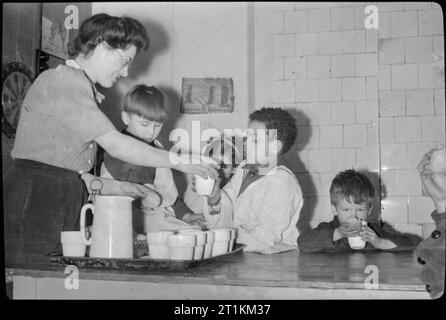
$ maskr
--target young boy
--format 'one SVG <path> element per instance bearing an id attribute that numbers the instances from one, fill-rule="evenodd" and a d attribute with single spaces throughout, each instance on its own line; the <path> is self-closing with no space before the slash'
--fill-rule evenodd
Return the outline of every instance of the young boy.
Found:
<path id="1" fill-rule="evenodd" d="M 195 215 L 184 203 L 179 196 L 170 169 L 163 168 L 143 167 L 124 162 L 105 152 L 104 161 L 101 170 L 101 176 L 145 185 L 157 191 L 162 197 L 162 202 L 159 207 L 155 209 L 148 207 L 147 201 L 141 200 L 142 213 L 138 210 L 138 206 L 134 205 L 134 228 L 137 233 L 143 233 L 160 230 L 175 230 L 189 228 L 200 228 L 187 224 L 204 222 L 204 218 L 200 215 Z M 125 95 L 123 104 L 122 119 L 127 128 L 122 132 L 155 147 L 162 148 L 161 143 L 156 140 L 168 115 L 165 96 L 160 90 L 153 86 L 137 85 Z"/>
<path id="2" fill-rule="evenodd" d="M 296 226 L 303 203 L 302 191 L 298 182 L 291 170 L 287 168 L 285 155 L 293 145 L 297 136 L 297 129 L 294 118 L 286 111 L 279 108 L 263 108 L 252 113 L 249 117 L 247 140 L 247 160 L 240 163 L 229 182 L 221 190 L 217 184 L 204 203 L 203 210 L 209 229 L 233 227 L 237 229 L 237 242 L 246 245 L 245 251 L 252 251 L 264 253 L 272 253 L 297 249 L 296 243 L 298 235 L 298 231 Z"/>
<path id="3" fill-rule="evenodd" d="M 360 221 L 366 221 L 372 209 L 373 201 L 375 195 L 374 188 L 367 176 L 354 170 L 346 170 L 336 175 L 330 187 L 330 198 L 334 219 L 330 222 L 324 222 L 319 224 L 317 228 L 305 234 L 301 234 L 298 239 L 298 245 L 301 252 L 334 252 L 353 251 L 349 244 L 348 237 L 354 237 L 360 235 L 362 239 L 366 241 L 366 246 L 361 250 L 384 250 L 395 251 L 412 250 L 414 246 L 409 239 L 404 236 L 398 235 L 391 235 L 384 231 L 380 224 L 368 222 L 361 230 L 360 225 Z"/>

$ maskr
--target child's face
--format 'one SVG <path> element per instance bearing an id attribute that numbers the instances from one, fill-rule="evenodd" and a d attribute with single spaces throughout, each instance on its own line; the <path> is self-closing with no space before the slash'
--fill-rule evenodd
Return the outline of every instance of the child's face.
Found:
<path id="1" fill-rule="evenodd" d="M 341 224 L 349 223 L 348 222 L 351 218 L 356 219 L 367 220 L 367 217 L 371 209 L 365 202 L 360 204 L 355 204 L 352 200 L 351 202 L 344 199 L 342 199 L 335 204 L 337 205 L 332 205 L 332 209 L 334 214 L 338 216 L 338 219 Z"/>
<path id="2" fill-rule="evenodd" d="M 248 163 L 251 160 L 255 159 L 255 163 L 264 165 L 268 164 L 271 158 L 277 156 L 277 152 L 275 152 L 271 142 L 268 138 L 268 131 L 264 122 L 253 120 L 248 122 L 248 126 L 246 142 L 245 148 L 246 148 Z M 267 135 L 263 136 L 262 132 Z"/>
<path id="3" fill-rule="evenodd" d="M 159 122 L 148 120 L 135 114 L 131 114 L 124 112 L 122 116 L 124 122 L 127 126 L 127 131 L 137 137 L 147 142 L 151 142 L 156 139 L 159 135 L 162 128 L 163 124 Z"/>

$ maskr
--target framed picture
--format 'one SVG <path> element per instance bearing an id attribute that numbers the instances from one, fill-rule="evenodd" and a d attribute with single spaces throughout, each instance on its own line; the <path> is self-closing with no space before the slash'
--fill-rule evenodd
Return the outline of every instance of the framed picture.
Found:
<path id="1" fill-rule="evenodd" d="M 183 113 L 195 114 L 218 113 L 232 113 L 234 110 L 234 104 L 233 83 L 232 78 L 182 78 L 182 91 L 180 112 Z"/>
<path id="2" fill-rule="evenodd" d="M 65 28 L 64 23 L 57 20 L 42 16 L 42 33 L 41 37 L 42 41 L 41 45 L 41 49 L 45 52 L 64 60 L 68 59 L 68 50 L 69 34 L 68 29 Z"/>

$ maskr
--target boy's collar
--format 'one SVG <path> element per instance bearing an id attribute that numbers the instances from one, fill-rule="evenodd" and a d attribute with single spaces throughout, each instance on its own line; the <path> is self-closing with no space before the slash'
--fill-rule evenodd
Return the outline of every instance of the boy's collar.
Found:
<path id="1" fill-rule="evenodd" d="M 152 146 L 155 146 L 155 140 L 151 141 L 153 142 L 148 142 L 136 136 L 129 132 L 125 129 L 124 128 L 121 132 L 121 133 L 132 137 L 142 142 L 143 142 Z"/>

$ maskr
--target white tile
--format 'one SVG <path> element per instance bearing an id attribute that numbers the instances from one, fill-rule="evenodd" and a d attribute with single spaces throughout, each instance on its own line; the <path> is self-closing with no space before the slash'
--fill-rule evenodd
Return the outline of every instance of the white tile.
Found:
<path id="1" fill-rule="evenodd" d="M 330 29 L 330 9 L 312 9 L 308 11 L 308 31 L 311 32 L 318 32 L 329 31 Z"/>
<path id="2" fill-rule="evenodd" d="M 358 76 L 377 76 L 378 70 L 377 54 L 375 53 L 366 53 L 364 54 L 356 54 L 355 59 L 355 75 Z"/>
<path id="3" fill-rule="evenodd" d="M 445 84 L 444 79 L 445 75 L 444 74 L 444 66 L 439 63 L 424 63 L 418 64 L 419 72 L 419 89 L 432 88 L 444 88 Z"/>
<path id="4" fill-rule="evenodd" d="M 336 175 L 338 173 L 334 172 L 329 172 L 331 173 L 321 173 L 320 176 L 321 194 L 323 194 L 325 196 L 329 196 L 329 191 L 332 181 Z"/>
<path id="5" fill-rule="evenodd" d="M 313 79 L 330 78 L 331 73 L 330 66 L 330 56 L 326 55 L 321 55 L 323 56 L 310 56 L 306 59 L 308 59 L 308 79 Z"/>
<path id="6" fill-rule="evenodd" d="M 424 142 L 435 141 L 442 142 L 444 145 L 445 137 L 445 121 L 444 117 L 435 116 L 433 117 L 422 117 L 422 139 Z"/>
<path id="7" fill-rule="evenodd" d="M 409 198 L 409 222 L 414 223 L 432 223 L 433 221 L 431 217 L 431 213 L 433 212 L 435 208 L 433 202 L 429 197 L 414 196 Z"/>
<path id="8" fill-rule="evenodd" d="M 331 55 L 331 68 L 332 76 L 335 77 L 343 77 L 354 76 L 354 55 L 350 54 L 346 54 L 344 55 Z"/>
<path id="9" fill-rule="evenodd" d="M 407 148 L 408 146 L 408 167 L 412 169 L 415 169 L 423 156 L 425 154 L 430 151 L 430 150 L 436 146 L 435 143 L 431 142 L 425 142 L 421 143 L 408 143 Z"/>
<path id="10" fill-rule="evenodd" d="M 367 147 L 367 126 L 365 125 L 344 125 L 344 147 L 349 148 L 358 148 Z"/>
<path id="11" fill-rule="evenodd" d="M 444 36 L 442 35 L 440 36 L 433 36 L 433 50 L 434 54 L 440 57 L 444 57 Z"/>
<path id="12" fill-rule="evenodd" d="M 378 88 L 380 91 L 383 90 L 391 90 L 391 66 L 389 65 L 379 65 L 378 68 Z"/>
<path id="13" fill-rule="evenodd" d="M 407 147 L 405 143 L 396 143 L 392 144 L 383 144 L 381 147 L 381 164 L 382 170 L 397 169 L 403 169 L 407 168 L 408 163 L 407 154 Z"/>
<path id="14" fill-rule="evenodd" d="M 284 102 L 294 102 L 295 100 L 295 88 L 294 81 L 275 81 L 274 84 L 274 101 L 279 103 Z"/>
<path id="15" fill-rule="evenodd" d="M 318 85 L 318 93 L 319 101 L 340 101 L 342 98 L 342 86 L 341 79 L 320 79 Z"/>
<path id="16" fill-rule="evenodd" d="M 275 2 L 274 5 L 274 11 L 289 11 L 294 10 L 295 6 L 294 3 L 288 2 Z"/>
<path id="17" fill-rule="evenodd" d="M 417 36 L 417 30 L 418 16 L 416 11 L 410 11 L 408 12 L 391 12 L 391 24 L 390 28 L 391 32 L 391 37 L 404 37 Z"/>
<path id="18" fill-rule="evenodd" d="M 414 63 L 433 62 L 434 57 L 433 48 L 433 44 L 432 37 L 428 37 L 408 38 L 405 39 L 405 63 Z"/>
<path id="19" fill-rule="evenodd" d="M 395 194 L 399 196 L 417 196 L 421 195 L 421 184 L 419 176 L 417 170 L 395 170 Z"/>
<path id="20" fill-rule="evenodd" d="M 335 8 L 331 10 L 331 29 L 334 30 L 349 30 L 354 29 L 354 8 L 352 7 L 347 7 L 341 8 L 343 7 L 339 8 Z"/>
<path id="21" fill-rule="evenodd" d="M 400 116 L 405 115 L 405 91 L 402 90 L 398 91 L 380 91 L 379 94 L 380 95 L 379 102 L 379 110 L 381 116 Z"/>
<path id="22" fill-rule="evenodd" d="M 314 208 L 314 212 L 312 218 L 312 220 L 323 221 L 330 221 L 333 217 L 331 209 L 330 202 L 328 197 L 308 197 L 308 201 L 309 207 Z"/>
<path id="23" fill-rule="evenodd" d="M 381 182 L 381 189 L 382 197 L 384 198 L 388 197 L 395 196 L 395 170 L 385 170 L 381 172 L 380 178 Z"/>
<path id="24" fill-rule="evenodd" d="M 331 154 L 330 150 L 326 149 L 322 149 L 320 150 L 308 150 L 308 167 L 309 171 L 320 172 L 331 172 Z"/>
<path id="25" fill-rule="evenodd" d="M 428 35 L 439 35 L 443 34 L 443 17 L 442 10 L 437 8 L 438 9 L 426 10 L 420 10 L 418 13 L 419 19 L 418 23 L 419 31 L 419 36 Z"/>
<path id="26" fill-rule="evenodd" d="M 368 142 L 367 146 L 370 147 L 375 147 L 379 145 L 379 125 L 378 121 L 375 122 L 367 124 L 367 128 Z"/>
<path id="27" fill-rule="evenodd" d="M 273 15 L 273 25 L 274 33 L 276 34 L 280 34 L 284 33 L 284 16 L 283 12 L 274 12 Z"/>
<path id="28" fill-rule="evenodd" d="M 296 140 L 296 145 L 298 149 L 318 149 L 319 147 L 319 126 L 313 125 L 315 126 L 298 126 L 298 136 Z"/>
<path id="29" fill-rule="evenodd" d="M 275 58 L 273 62 L 274 76 L 274 80 L 284 80 L 284 63 L 283 58 Z"/>
<path id="30" fill-rule="evenodd" d="M 342 51 L 342 33 L 340 32 L 321 32 L 320 34 L 319 32 L 318 43 L 318 50 L 319 54 L 340 54 Z"/>
<path id="31" fill-rule="evenodd" d="M 295 38 L 294 34 L 287 34 L 283 35 L 275 35 L 274 38 L 274 53 L 275 57 L 279 57 L 294 56 L 295 54 Z"/>
<path id="32" fill-rule="evenodd" d="M 357 77 L 359 78 L 343 78 L 343 82 L 342 86 L 343 90 L 343 100 L 364 100 L 366 95 L 365 78 L 361 77 Z"/>
<path id="33" fill-rule="evenodd" d="M 432 115 L 435 113 L 434 104 L 434 94 L 433 89 L 425 89 L 423 90 L 411 90 L 406 92 L 406 101 L 407 115 L 411 116 L 421 115 L 419 116 Z"/>
<path id="34" fill-rule="evenodd" d="M 364 52 L 366 51 L 365 44 L 365 30 L 354 30 L 352 31 L 342 31 L 342 52 L 345 53 L 359 53 Z"/>
<path id="35" fill-rule="evenodd" d="M 404 56 L 405 44 L 404 39 L 396 38 L 391 38 L 387 39 L 380 39 L 378 43 L 378 47 L 379 63 L 382 64 L 387 64 L 404 63 Z"/>
<path id="36" fill-rule="evenodd" d="M 296 34 L 295 40 L 296 46 L 296 55 L 316 55 L 318 52 L 318 33 L 305 33 L 301 34 Z"/>
<path id="37" fill-rule="evenodd" d="M 298 160 L 298 161 L 293 162 L 293 172 L 308 172 L 309 168 L 309 150 L 304 150 L 306 149 L 302 150 L 299 150 L 297 154 Z"/>
<path id="38" fill-rule="evenodd" d="M 431 2 L 425 1 L 426 2 L 421 2 L 415 1 L 413 2 L 405 2 L 404 5 L 406 11 L 412 10 L 427 9 L 431 9 Z"/>
<path id="39" fill-rule="evenodd" d="M 381 215 L 384 221 L 388 222 L 399 223 L 408 223 L 407 201 L 408 203 L 407 197 L 386 197 L 382 202 L 382 206 Z"/>
<path id="40" fill-rule="evenodd" d="M 331 124 L 331 112 L 330 103 L 324 102 L 321 102 L 317 103 L 308 103 L 308 116 L 310 120 L 310 125 L 318 125 Z"/>
<path id="41" fill-rule="evenodd" d="M 378 52 L 378 31 L 373 29 L 369 29 L 367 30 L 366 31 L 366 51 L 369 52 Z"/>
<path id="42" fill-rule="evenodd" d="M 404 10 L 404 3 L 402 2 L 378 2 L 378 7 L 380 12 L 395 11 L 400 11 Z"/>
<path id="43" fill-rule="evenodd" d="M 331 106 L 332 108 L 332 123 L 335 124 L 354 124 L 355 122 L 355 103 L 352 101 L 342 101 L 338 102 L 333 102 Z"/>
<path id="44" fill-rule="evenodd" d="M 378 171 L 379 169 L 379 152 L 378 147 L 367 147 L 369 148 L 357 149 L 356 150 L 356 160 L 355 169 L 359 170 L 374 171 Z"/>
<path id="45" fill-rule="evenodd" d="M 318 99 L 317 80 L 296 80 L 295 83 L 296 89 L 295 87 L 296 93 L 296 102 L 310 102 L 317 101 Z"/>
<path id="46" fill-rule="evenodd" d="M 356 101 L 356 122 L 365 124 L 372 123 L 376 123 L 378 120 L 378 101 L 376 100 L 371 101 L 367 100 L 368 101 Z"/>
<path id="47" fill-rule="evenodd" d="M 422 226 L 418 224 L 406 223 L 397 223 L 393 225 L 395 229 L 398 233 L 415 235 L 419 237 L 422 237 Z"/>
<path id="48" fill-rule="evenodd" d="M 407 89 L 418 89 L 418 68 L 417 64 L 406 64 L 402 65 L 391 65 L 392 76 L 391 74 L 392 80 L 392 90 Z"/>
<path id="49" fill-rule="evenodd" d="M 379 22 L 378 37 L 379 39 L 383 39 L 390 38 L 390 12 L 380 12 L 379 15 Z"/>
<path id="50" fill-rule="evenodd" d="M 435 113 L 438 115 L 444 115 L 445 113 L 445 89 L 443 88 L 441 89 L 435 89 L 434 91 L 434 95 Z"/>
<path id="51" fill-rule="evenodd" d="M 369 100 L 377 100 L 378 98 L 378 82 L 377 77 L 367 77 L 366 80 L 366 99 Z"/>
<path id="52" fill-rule="evenodd" d="M 307 77 L 307 57 L 303 56 L 299 56 L 295 57 L 291 57 L 283 58 L 284 60 L 284 75 L 285 79 L 306 79 Z"/>
<path id="53" fill-rule="evenodd" d="M 417 142 L 421 141 L 421 117 L 395 117 L 395 142 Z"/>
<path id="54" fill-rule="evenodd" d="M 303 33 L 307 31 L 307 22 L 306 11 L 290 11 L 284 13 L 284 29 L 285 33 Z"/>
<path id="55" fill-rule="evenodd" d="M 286 110 L 290 111 L 293 116 L 296 120 L 296 125 L 299 126 L 305 125 L 309 125 L 307 116 L 308 112 L 308 107 L 307 103 L 287 103 L 282 107 Z"/>
<path id="56" fill-rule="evenodd" d="M 393 116 L 388 118 L 380 118 L 380 142 L 383 143 L 391 143 L 395 142 L 395 131 L 394 120 Z"/>
<path id="57" fill-rule="evenodd" d="M 320 127 L 320 148 L 327 149 L 338 148 L 342 148 L 343 146 L 343 127 L 340 125 L 323 125 L 321 126 Z"/>
<path id="58" fill-rule="evenodd" d="M 338 172 L 354 168 L 355 164 L 355 149 L 334 149 L 332 150 L 331 151 L 331 156 L 332 170 L 336 172 Z"/>

